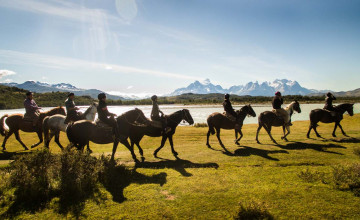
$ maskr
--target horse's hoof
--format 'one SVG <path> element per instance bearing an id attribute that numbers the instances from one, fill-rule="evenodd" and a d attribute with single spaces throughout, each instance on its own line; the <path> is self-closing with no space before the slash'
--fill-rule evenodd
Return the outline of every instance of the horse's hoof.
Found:
<path id="1" fill-rule="evenodd" d="M 286 138 L 282 137 L 280 138 L 283 140 Z"/>
<path id="2" fill-rule="evenodd" d="M 158 159 L 157 152 L 154 152 L 153 155 L 156 159 L 157 157 Z"/>
<path id="3" fill-rule="evenodd" d="M 141 157 L 141 162 L 144 162 L 145 161 L 145 157 Z"/>
<path id="4" fill-rule="evenodd" d="M 175 157 L 179 155 L 178 154 L 177 152 L 173 152 L 173 154 Z"/>
<path id="5" fill-rule="evenodd" d="M 234 142 L 236 145 L 240 145 L 240 143 L 236 140 L 234 140 Z"/>
<path id="6" fill-rule="evenodd" d="M 286 141 L 288 141 L 288 139 L 286 138 L 283 139 Z"/>
<path id="7" fill-rule="evenodd" d="M 255 141 L 259 144 L 261 144 L 261 142 L 257 140 Z"/>
<path id="8" fill-rule="evenodd" d="M 337 136 L 333 134 L 332 136 L 335 137 Z"/>
<path id="9" fill-rule="evenodd" d="M 207 147 L 210 148 L 211 148 L 211 145 L 210 144 L 206 144 Z"/>
<path id="10" fill-rule="evenodd" d="M 137 159 L 135 159 L 134 161 L 135 163 L 139 163 L 141 162 Z"/>

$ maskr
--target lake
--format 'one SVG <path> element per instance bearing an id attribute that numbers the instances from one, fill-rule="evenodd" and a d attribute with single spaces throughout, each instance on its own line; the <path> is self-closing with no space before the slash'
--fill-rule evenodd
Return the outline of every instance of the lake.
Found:
<path id="1" fill-rule="evenodd" d="M 166 114 L 170 114 L 174 112 L 185 108 L 189 109 L 195 123 L 206 123 L 207 116 L 214 112 L 223 112 L 223 107 L 220 105 L 160 105 L 160 109 Z M 138 108 L 142 110 L 146 117 L 150 117 L 152 105 L 138 105 L 136 106 L 109 106 L 109 111 L 118 115 L 119 115 L 134 108 Z M 321 108 L 325 105 L 323 104 L 301 104 L 301 108 L 302 112 L 300 114 L 296 113 L 292 116 L 292 121 L 305 120 L 309 120 L 309 113 L 312 109 Z M 251 105 L 258 116 L 261 112 L 273 109 L 272 108 L 271 105 L 257 104 Z M 22 113 L 22 114 L 26 111 L 22 108 L 23 109 L 0 110 L 0 116 L 5 114 Z M 257 117 L 248 117 L 244 119 L 244 124 L 252 124 L 257 123 Z M 354 105 L 354 113 L 360 113 L 360 107 L 359 103 Z M 84 112 L 88 106 L 80 106 L 80 111 Z M 234 105 L 233 107 L 236 109 L 240 109 L 243 105 Z M 52 108 L 49 107 L 45 107 L 47 108 L 43 108 L 44 112 Z M 187 125 L 182 123 L 181 125 Z"/>

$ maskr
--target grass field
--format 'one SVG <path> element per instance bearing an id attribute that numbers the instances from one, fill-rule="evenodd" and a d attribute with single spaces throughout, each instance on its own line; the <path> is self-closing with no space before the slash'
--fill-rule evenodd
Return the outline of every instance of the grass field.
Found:
<path id="1" fill-rule="evenodd" d="M 230 153 L 224 153 L 215 136 L 211 136 L 212 149 L 205 146 L 207 128 L 179 127 L 174 137 L 174 144 L 181 160 L 176 160 L 172 155 L 168 142 L 158 155 L 163 159 L 153 158 L 152 153 L 160 145 L 160 138 L 145 137 L 141 143 L 145 154 L 146 162 L 135 166 L 127 149 L 121 145 L 116 154 L 119 163 L 123 164 L 131 171 L 122 177 L 117 178 L 118 185 L 114 187 L 101 186 L 101 191 L 105 197 L 98 201 L 91 199 L 87 200 L 76 215 L 71 212 L 59 212 L 57 206 L 59 198 L 55 198 L 47 204 L 45 208 L 37 211 L 19 210 L 13 217 L 25 219 L 48 219 L 73 217 L 100 219 L 230 219 L 237 216 L 241 207 L 246 211 L 262 212 L 276 219 L 360 219 L 360 199 L 350 190 L 339 191 L 334 185 L 332 179 L 334 167 L 341 165 L 360 163 L 360 157 L 354 153 L 360 146 L 360 113 L 351 117 L 346 115 L 341 125 L 350 137 L 344 137 L 338 129 L 337 138 L 332 138 L 331 133 L 334 125 L 320 124 L 318 131 L 325 139 L 316 138 L 312 131 L 310 140 L 306 138 L 309 121 L 294 122 L 291 128 L 292 133 L 288 136 L 289 142 L 281 140 L 281 128 L 273 128 L 273 136 L 280 145 L 274 145 L 264 130 L 261 131 L 259 138 L 262 144 L 256 144 L 255 139 L 257 125 L 244 125 L 243 129 L 244 137 L 240 146 L 234 145 L 234 132 L 222 130 L 221 136 L 224 144 Z M 13 155 L 24 153 L 14 136 L 7 143 L 8 152 L 0 152 L 0 166 L 6 166 Z M 94 151 L 93 156 L 97 157 L 103 154 L 111 154 L 112 145 L 97 145 L 92 143 L 90 147 Z M 21 133 L 22 140 L 29 146 L 38 140 L 35 133 Z M 52 141 L 50 147 L 51 152 L 60 153 L 59 147 Z M 3 204 L 0 208 L 2 214 L 6 213 L 11 204 Z M 65 134 L 61 133 L 61 141 L 64 145 L 68 142 Z M 137 149 L 134 150 L 140 159 Z"/>

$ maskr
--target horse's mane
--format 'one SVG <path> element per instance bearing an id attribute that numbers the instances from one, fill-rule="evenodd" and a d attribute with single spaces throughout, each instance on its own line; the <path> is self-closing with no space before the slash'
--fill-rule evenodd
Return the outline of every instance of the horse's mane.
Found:
<path id="1" fill-rule="evenodd" d="M 185 109 L 181 109 L 183 110 L 179 110 L 169 115 L 166 116 L 170 118 L 171 117 L 172 117 L 176 116 L 182 113 Z"/>
<path id="2" fill-rule="evenodd" d="M 88 113 L 91 111 L 93 104 L 96 108 L 96 104 L 94 103 L 90 105 L 83 114 L 84 115 L 90 114 Z"/>
<path id="3" fill-rule="evenodd" d="M 340 104 L 334 107 L 336 109 L 341 109 L 346 110 L 355 104 L 349 103 L 342 103 L 344 104 Z"/>
<path id="4" fill-rule="evenodd" d="M 291 106 L 296 103 L 296 101 L 292 101 L 290 104 L 285 107 L 285 110 L 289 109 L 290 107 Z"/>
<path id="5" fill-rule="evenodd" d="M 57 107 L 50 109 L 49 111 L 43 112 L 43 114 L 47 114 L 56 112 L 61 109 L 65 109 L 61 106 L 57 106 Z M 65 113 L 65 110 L 64 111 Z"/>

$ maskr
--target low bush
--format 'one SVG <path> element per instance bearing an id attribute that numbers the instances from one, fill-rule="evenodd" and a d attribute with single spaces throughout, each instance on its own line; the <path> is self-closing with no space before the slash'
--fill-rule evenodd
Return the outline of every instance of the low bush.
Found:
<path id="1" fill-rule="evenodd" d="M 324 177 L 325 175 L 325 173 L 317 171 L 313 172 L 309 170 L 309 168 L 308 168 L 305 170 L 301 171 L 298 175 L 298 177 L 306 182 L 312 183 L 320 180 L 324 183 L 326 182 Z"/>
<path id="2" fill-rule="evenodd" d="M 360 147 L 355 147 L 353 151 L 355 155 L 359 156 L 360 158 Z"/>
<path id="3" fill-rule="evenodd" d="M 243 205 L 245 204 L 240 203 L 240 207 L 238 212 L 236 216 L 234 218 L 235 220 L 254 219 L 273 219 L 273 216 L 268 212 L 264 203 L 259 203 L 251 202 L 247 205 Z"/>
<path id="4" fill-rule="evenodd" d="M 356 196 L 360 196 L 360 163 L 355 163 L 357 164 L 347 165 L 339 165 L 334 167 L 333 170 L 333 180 L 336 188 L 340 190 L 349 190 L 353 191 Z"/>
<path id="5" fill-rule="evenodd" d="M 197 127 L 208 127 L 207 123 L 196 123 L 192 126 Z"/>

